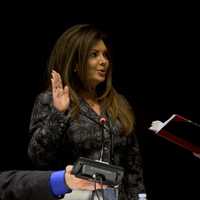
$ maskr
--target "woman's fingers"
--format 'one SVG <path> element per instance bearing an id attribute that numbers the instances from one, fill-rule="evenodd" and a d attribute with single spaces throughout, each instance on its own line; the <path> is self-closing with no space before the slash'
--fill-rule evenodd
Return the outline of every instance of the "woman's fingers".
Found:
<path id="1" fill-rule="evenodd" d="M 62 112 L 65 112 L 68 108 L 70 100 L 69 93 L 69 89 L 66 85 L 63 89 L 63 86 L 60 74 L 53 70 L 52 71 L 52 76 L 51 80 L 52 86 L 53 104 L 55 108 Z"/>
<path id="2" fill-rule="evenodd" d="M 63 93 L 69 96 L 69 87 L 66 85 L 64 88 L 63 92 L 65 92 Z"/>
<path id="3" fill-rule="evenodd" d="M 60 75 L 60 74 L 53 70 L 52 73 L 53 85 L 54 89 L 59 89 L 57 88 L 62 89 L 63 89 L 62 82 Z"/>
<path id="4" fill-rule="evenodd" d="M 61 89 L 63 89 L 63 87 L 61 77 L 59 73 L 55 72 L 56 82 L 56 86 Z"/>
<path id="5" fill-rule="evenodd" d="M 56 76 L 54 70 L 52 73 L 51 83 L 52 81 L 52 88 L 54 92 L 56 88 L 57 89 Z"/>
<path id="6" fill-rule="evenodd" d="M 51 77 L 52 86 L 52 90 L 53 94 L 54 94 L 59 97 L 60 96 L 62 96 L 65 91 L 66 93 L 67 89 L 64 90 L 63 87 L 60 75 L 55 71 L 53 69 L 52 74 L 52 79 Z"/>

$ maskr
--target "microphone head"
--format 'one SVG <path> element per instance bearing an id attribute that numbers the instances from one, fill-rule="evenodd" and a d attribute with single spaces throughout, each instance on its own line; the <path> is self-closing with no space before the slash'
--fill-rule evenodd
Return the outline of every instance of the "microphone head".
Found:
<path id="1" fill-rule="evenodd" d="M 107 119 L 105 117 L 101 117 L 100 120 L 100 124 L 103 125 L 106 123 Z"/>

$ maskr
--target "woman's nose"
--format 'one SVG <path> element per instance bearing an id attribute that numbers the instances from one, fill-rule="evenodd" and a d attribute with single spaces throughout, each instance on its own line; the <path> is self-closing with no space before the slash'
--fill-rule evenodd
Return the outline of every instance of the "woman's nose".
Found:
<path id="1" fill-rule="evenodd" d="M 107 57 L 106 59 L 104 55 L 100 55 L 99 57 L 99 61 L 101 65 L 104 65 L 108 62 Z"/>

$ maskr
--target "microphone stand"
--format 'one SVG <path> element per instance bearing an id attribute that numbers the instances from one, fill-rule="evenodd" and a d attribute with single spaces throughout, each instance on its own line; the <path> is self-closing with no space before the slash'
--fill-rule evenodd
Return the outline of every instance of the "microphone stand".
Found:
<path id="1" fill-rule="evenodd" d="M 100 160 L 102 163 L 104 151 L 104 126 L 106 122 L 106 118 L 105 117 L 101 117 L 100 119 L 101 131 L 101 139 L 102 145 L 100 155 L 99 161 Z"/>

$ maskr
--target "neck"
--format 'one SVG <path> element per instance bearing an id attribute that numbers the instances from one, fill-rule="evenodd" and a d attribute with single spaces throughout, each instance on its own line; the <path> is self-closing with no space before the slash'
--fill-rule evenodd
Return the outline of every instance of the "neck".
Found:
<path id="1" fill-rule="evenodd" d="M 81 97 L 82 96 L 84 99 L 96 101 L 97 99 L 97 95 L 95 90 L 85 91 L 86 90 L 82 91 L 79 93 Z"/>

